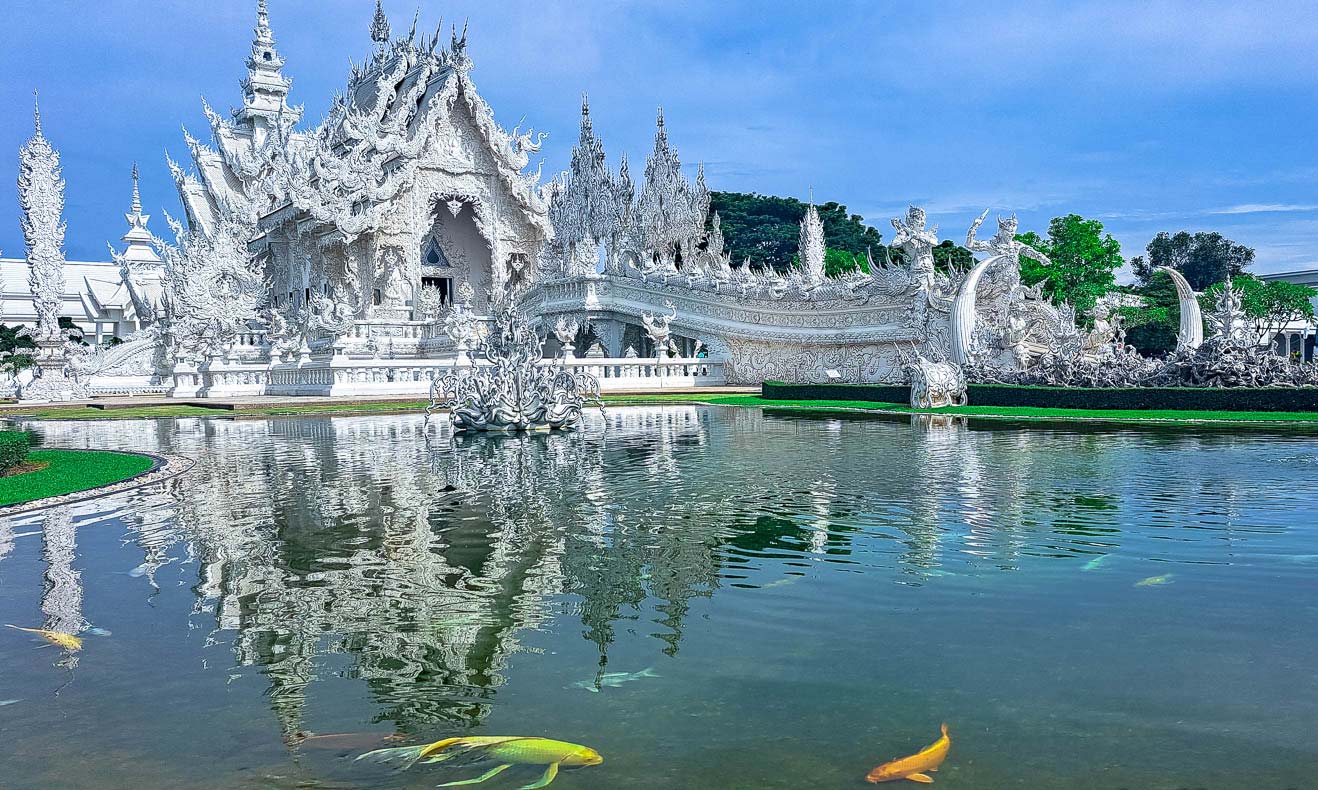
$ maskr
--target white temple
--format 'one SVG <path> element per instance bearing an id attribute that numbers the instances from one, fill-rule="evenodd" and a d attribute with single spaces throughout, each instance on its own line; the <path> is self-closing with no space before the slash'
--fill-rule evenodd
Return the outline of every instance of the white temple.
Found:
<path id="1" fill-rule="evenodd" d="M 211 133 L 207 144 L 184 132 L 191 163 L 169 162 L 186 214 L 181 222 L 169 218 L 172 242 L 150 234 L 135 189 L 125 249 L 111 264 L 66 264 L 65 314 L 127 342 L 89 354 L 70 353 L 68 368 L 95 393 L 158 392 L 181 398 L 235 395 L 426 394 L 431 381 L 460 365 L 493 301 L 511 294 L 554 331 L 544 350 L 596 377 L 606 389 L 765 381 L 902 382 L 928 361 L 1022 370 L 1050 353 L 1107 353 L 1115 330 L 1105 321 L 1088 336 L 1077 330 L 1072 311 L 1054 306 L 1019 281 L 1019 256 L 1039 254 L 1015 240 L 1015 217 L 999 218 L 997 234 L 985 242 L 975 236 L 988 211 L 970 227 L 965 244 L 986 257 L 968 272 L 936 272 L 932 252 L 940 238 L 919 207 L 892 222 L 908 264 L 870 259 L 867 272 L 825 276 L 823 227 L 813 206 L 802 220 L 798 268 L 760 271 L 730 259 L 701 169 L 687 180 L 661 111 L 641 182 L 633 181 L 626 158 L 612 171 L 584 98 L 579 138 L 567 173 L 547 181 L 528 167 L 546 135 L 501 127 L 475 86 L 463 32 L 393 35 L 378 2 L 369 30 L 373 50 L 351 73 L 322 124 L 301 129 L 264 0 L 260 0 L 240 106 L 227 117 L 204 105 Z M 18 266 L 3 266 L 9 324 L 26 319 L 11 281 Z"/>

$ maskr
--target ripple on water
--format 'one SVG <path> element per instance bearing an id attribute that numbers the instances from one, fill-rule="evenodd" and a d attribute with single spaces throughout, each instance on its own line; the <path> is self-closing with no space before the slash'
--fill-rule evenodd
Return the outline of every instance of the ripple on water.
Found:
<path id="1" fill-rule="evenodd" d="M 876 763 L 926 745 L 944 719 L 953 725 L 954 751 L 938 780 L 951 786 L 1055 788 L 1305 786 L 1318 707 L 1311 669 L 1318 633 L 1298 626 L 1317 614 L 1318 500 L 1292 478 L 1318 459 L 1318 439 L 1309 433 L 922 425 L 880 420 L 820 420 L 714 407 L 614 408 L 574 435 L 454 438 L 444 422 L 401 417 L 45 423 L 50 446 L 111 446 L 188 455 L 199 463 L 185 478 L 54 511 L 0 520 L 0 622 L 104 628 L 75 660 L 12 638 L 0 640 L 0 698 L 25 700 L 0 710 L 8 744 L 0 768 L 21 787 L 68 787 L 83 775 L 56 767 L 70 740 L 102 764 L 97 786 L 245 787 L 301 781 L 342 787 L 429 786 L 470 776 L 435 766 L 390 776 L 350 764 L 351 749 L 295 749 L 306 733 L 342 734 L 341 744 L 371 742 L 397 732 L 413 742 L 460 734 L 538 734 L 591 744 L 606 754 L 605 765 L 559 777 L 564 787 L 601 788 L 784 786 L 851 787 Z M 656 675 L 587 691 L 603 673 L 648 669 Z"/>

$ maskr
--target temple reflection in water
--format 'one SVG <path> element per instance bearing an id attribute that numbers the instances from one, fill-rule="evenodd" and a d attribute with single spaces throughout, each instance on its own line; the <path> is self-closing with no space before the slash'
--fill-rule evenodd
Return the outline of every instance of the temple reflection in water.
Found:
<path id="1" fill-rule="evenodd" d="M 47 571 L 42 605 L 48 627 L 75 633 L 82 628 L 82 582 L 74 565 L 75 527 L 115 517 L 128 526 L 144 562 L 132 572 L 154 596 L 161 570 L 172 564 L 195 566 L 193 627 L 206 630 L 213 644 L 231 643 L 236 666 L 259 668 L 286 739 L 304 728 L 308 687 L 329 674 L 363 680 L 380 720 L 406 731 L 475 723 L 488 714 L 510 661 L 535 629 L 578 621 L 604 672 L 620 629 L 645 620 L 658 652 L 677 657 L 693 603 L 727 585 L 752 588 L 811 573 L 815 562 L 858 563 L 857 552 L 895 552 L 898 583 L 917 584 L 960 564 L 1014 570 L 1025 551 L 1040 553 L 1040 532 L 1070 533 L 1097 552 L 1117 546 L 1120 492 L 1104 487 L 1114 450 L 1082 434 L 1066 435 L 1067 457 L 1037 451 L 1024 432 L 977 430 L 963 422 L 891 424 L 881 433 L 890 453 L 907 460 L 897 475 L 879 453 L 857 452 L 837 420 L 784 418 L 769 412 L 678 407 L 613 409 L 570 435 L 455 436 L 443 418 L 428 422 L 418 416 L 120 422 L 111 429 L 119 446 L 181 454 L 198 461 L 191 474 L 117 498 L 110 514 L 85 505 L 48 511 L 41 519 L 0 521 L 0 561 L 26 523 L 42 530 Z M 1095 491 L 1066 501 L 1041 501 L 1038 485 L 1050 465 L 1095 472 Z M 70 447 L 104 441 L 106 425 L 43 423 L 49 442 Z M 1149 436 L 1142 440 L 1175 444 L 1231 442 L 1230 436 Z"/>

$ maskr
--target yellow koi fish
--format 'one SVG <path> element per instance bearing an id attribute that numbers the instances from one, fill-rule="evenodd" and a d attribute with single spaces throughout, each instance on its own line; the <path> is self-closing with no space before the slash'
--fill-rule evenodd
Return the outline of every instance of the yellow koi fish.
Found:
<path id="1" fill-rule="evenodd" d="M 913 755 L 881 764 L 872 770 L 866 778 L 869 783 L 878 783 L 905 779 L 920 783 L 933 783 L 934 779 L 925 772 L 936 772 L 947 756 L 950 748 L 950 740 L 946 723 L 941 725 L 942 736 L 931 745 Z"/>
<path id="2" fill-rule="evenodd" d="M 26 628 L 6 623 L 6 627 L 25 632 L 37 634 L 48 642 L 72 652 L 80 651 L 82 647 L 82 640 L 76 636 L 61 632 L 42 629 Z"/>
<path id="3" fill-rule="evenodd" d="M 539 780 L 519 790 L 535 790 L 547 786 L 555 779 L 561 767 L 580 767 L 598 765 L 603 762 L 602 756 L 592 748 L 560 741 L 531 737 L 484 736 L 480 737 L 455 737 L 420 746 L 379 749 L 359 756 L 357 760 L 366 759 L 379 762 L 400 764 L 400 768 L 407 768 L 419 762 L 432 763 L 461 758 L 472 761 L 487 760 L 499 763 L 493 768 L 477 778 L 445 783 L 437 786 L 444 787 L 479 784 L 516 765 L 547 766 Z"/>

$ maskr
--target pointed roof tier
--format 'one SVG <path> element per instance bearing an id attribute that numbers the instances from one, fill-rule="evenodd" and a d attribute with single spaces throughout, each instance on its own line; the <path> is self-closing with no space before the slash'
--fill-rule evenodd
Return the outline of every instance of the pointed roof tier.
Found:
<path id="1" fill-rule="evenodd" d="M 291 79 L 284 77 L 281 70 L 286 63 L 276 49 L 274 36 L 270 26 L 266 0 L 258 0 L 257 17 L 251 53 L 246 61 L 249 76 L 240 83 L 244 94 L 244 106 L 234 111 L 235 120 L 250 127 L 256 126 L 256 119 L 262 118 L 271 123 L 281 117 L 285 122 L 295 123 L 300 117 L 302 109 L 291 107 L 286 102 L 292 83 Z"/>
<path id="2" fill-rule="evenodd" d="M 151 244 L 152 235 L 146 226 L 151 216 L 143 214 L 139 188 L 139 174 L 138 167 L 135 162 L 132 169 L 133 187 L 131 209 L 125 216 L 130 228 L 121 239 L 127 246 L 122 256 L 125 261 L 135 264 L 158 264 L 162 261 Z"/>

